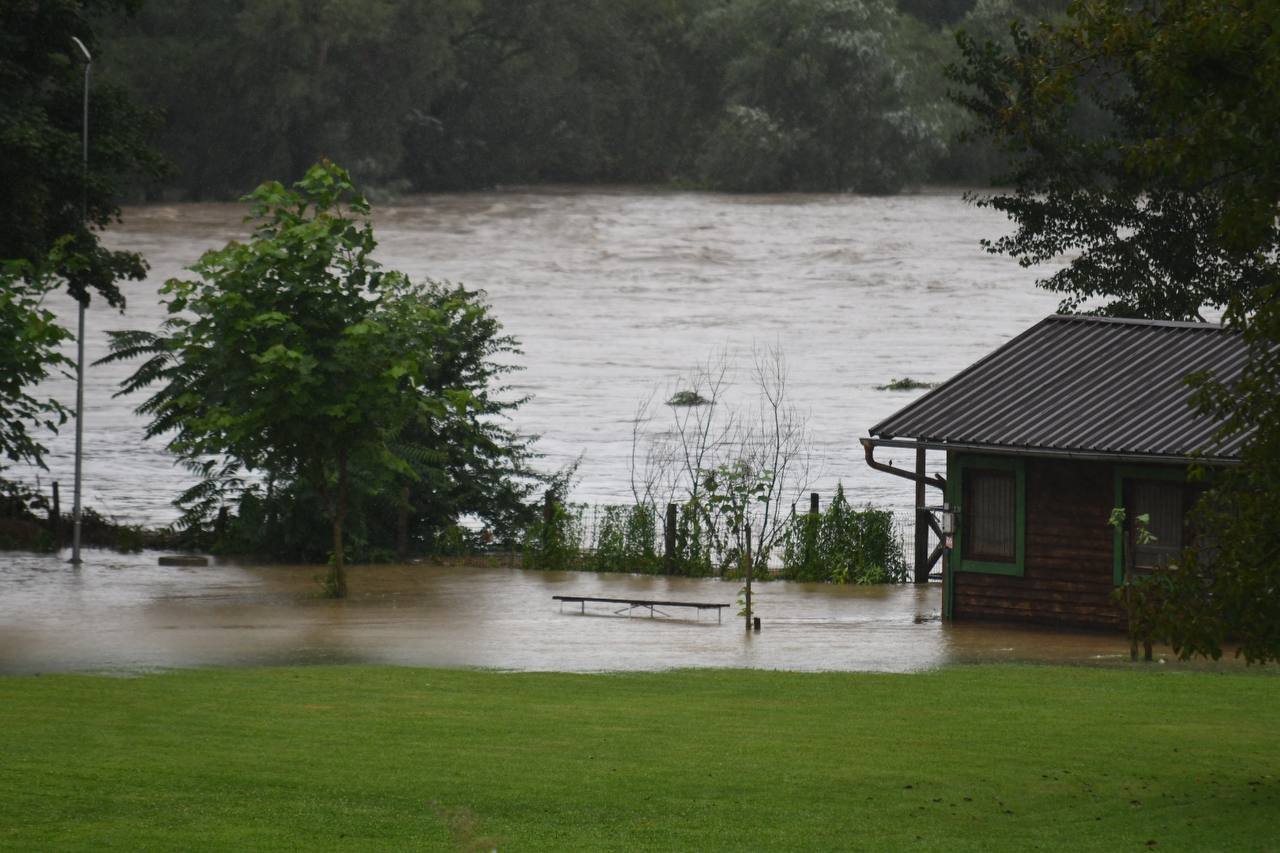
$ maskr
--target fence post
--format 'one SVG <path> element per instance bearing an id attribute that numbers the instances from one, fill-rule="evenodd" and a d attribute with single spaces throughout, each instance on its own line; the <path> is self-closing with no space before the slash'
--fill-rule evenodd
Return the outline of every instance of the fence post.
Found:
<path id="1" fill-rule="evenodd" d="M 554 489 L 550 489 L 545 492 L 544 501 L 542 543 L 544 554 L 549 551 L 554 533 L 554 523 L 556 508 L 558 500 Z"/>
<path id="2" fill-rule="evenodd" d="M 675 569 L 676 549 L 677 505 L 669 502 L 666 507 L 666 512 L 664 532 L 664 565 L 666 574 L 674 574 Z"/>
<path id="3" fill-rule="evenodd" d="M 50 534 L 56 546 L 61 544 L 61 519 L 59 485 L 55 480 L 52 484 L 52 503 L 50 508 L 48 521 Z"/>
<path id="4" fill-rule="evenodd" d="M 811 492 L 810 497 L 809 515 L 819 515 L 819 493 L 815 492 Z"/>

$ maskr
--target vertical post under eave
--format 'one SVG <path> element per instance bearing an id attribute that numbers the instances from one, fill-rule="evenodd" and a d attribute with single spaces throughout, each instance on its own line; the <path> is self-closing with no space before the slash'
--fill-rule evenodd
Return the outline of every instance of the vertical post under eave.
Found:
<path id="1" fill-rule="evenodd" d="M 926 452 L 924 446 L 918 446 L 916 450 L 915 479 L 915 508 L 914 571 L 914 583 L 928 583 L 929 567 L 929 557 L 928 540 L 929 528 L 926 516 L 925 480 Z"/>

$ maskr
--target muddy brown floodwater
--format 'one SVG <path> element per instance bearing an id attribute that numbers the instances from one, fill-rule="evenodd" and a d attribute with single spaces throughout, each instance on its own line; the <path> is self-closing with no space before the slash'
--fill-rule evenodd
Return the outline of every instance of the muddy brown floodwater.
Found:
<path id="1" fill-rule="evenodd" d="M 777 346 L 790 364 L 788 399 L 808 421 L 813 442 L 809 484 L 826 501 L 842 482 L 852 503 L 872 502 L 910 516 L 914 506 L 911 485 L 868 468 L 858 441 L 870 426 L 922 393 L 879 390 L 894 377 L 941 382 L 1054 310 L 1057 297 L 1033 286 L 1036 274 L 982 250 L 978 240 L 1008 231 L 1001 215 L 966 204 L 957 190 L 884 197 L 839 195 L 734 195 L 598 188 L 544 189 L 425 196 L 377 209 L 378 259 L 416 278 L 448 279 L 486 290 L 496 316 L 523 344 L 510 396 L 530 396 L 511 422 L 521 432 L 538 435 L 539 465 L 549 471 L 578 462 L 574 501 L 631 503 L 631 437 L 639 403 L 656 394 L 648 436 L 670 428 L 670 411 L 660 403 L 688 385 L 680 376 L 722 352 L 731 367 L 725 402 L 744 407 L 755 400 L 750 374 L 752 346 Z M 160 526 L 176 518 L 171 500 L 195 481 L 165 450 L 162 439 L 144 439 L 147 419 L 134 413 L 142 395 L 114 396 L 138 362 L 118 362 L 89 368 L 85 388 L 84 493 L 87 505 L 122 521 Z M 86 352 L 91 363 L 108 353 L 107 330 L 157 329 L 166 315 L 157 290 L 208 250 L 245 235 L 243 204 L 181 204 L 132 208 L 104 235 L 109 246 L 141 252 L 152 266 L 147 281 L 121 283 L 129 303 L 124 316 L 95 300 L 87 314 Z M 59 434 L 39 436 L 49 448 L 48 471 L 13 466 L 8 474 L 48 493 L 51 479 L 69 496 L 74 464 L 74 431 L 69 423 Z M 40 389 L 71 407 L 75 382 L 57 374 Z M 68 328 L 75 328 L 75 302 L 51 298 L 47 304 Z M 913 465 L 911 450 L 884 450 L 883 458 Z M 807 490 L 797 483 L 782 504 L 807 499 Z"/>
<path id="2" fill-rule="evenodd" d="M 965 662 L 1008 661 L 1095 664 L 1127 662 L 1127 647 L 1123 636 L 983 625 L 942 625 L 938 618 L 940 586 L 846 587 L 773 581 L 755 587 L 755 605 L 765 628 L 749 635 L 727 607 L 723 623 L 673 610 L 673 619 L 617 616 L 607 605 L 589 605 L 585 616 L 574 605 L 560 609 L 553 594 L 734 603 L 739 583 L 719 580 L 421 565 L 360 566 L 351 570 L 352 596 L 343 602 L 319 599 L 316 566 L 257 566 L 225 562 L 198 568 L 160 567 L 155 553 L 125 555 L 93 550 L 79 570 L 53 555 L 0 553 L 0 674 L 70 671 L 133 673 L 184 667 L 357 663 L 539 671 L 657 670 L 689 667 L 908 672 Z M 1234 661 L 1196 667 L 1237 668 Z"/>

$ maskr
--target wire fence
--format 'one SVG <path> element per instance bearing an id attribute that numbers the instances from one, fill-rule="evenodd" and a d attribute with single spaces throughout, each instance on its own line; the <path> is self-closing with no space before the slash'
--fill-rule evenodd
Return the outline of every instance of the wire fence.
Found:
<path id="1" fill-rule="evenodd" d="M 838 492 L 825 509 L 802 513 L 792 512 L 766 530 L 732 529 L 698 505 L 677 506 L 560 504 L 549 498 L 542 522 L 526 531 L 522 547 L 522 561 L 527 567 L 698 576 L 729 576 L 742 573 L 749 564 L 754 572 L 801 580 L 865 583 L 908 581 L 913 560 L 914 517 L 869 506 L 853 507 Z"/>

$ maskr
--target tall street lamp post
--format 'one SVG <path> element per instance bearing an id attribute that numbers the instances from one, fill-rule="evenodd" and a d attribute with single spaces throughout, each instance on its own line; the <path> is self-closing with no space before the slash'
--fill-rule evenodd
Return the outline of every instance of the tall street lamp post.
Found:
<path id="1" fill-rule="evenodd" d="M 73 535 L 71 563 L 78 564 L 82 562 L 80 554 L 81 532 L 81 497 L 84 403 L 85 321 L 87 293 L 83 293 L 77 300 L 79 307 L 77 343 L 75 456 L 74 465 Z M 82 156 L 82 227 L 88 230 L 87 203 L 89 95 L 92 57 L 85 45 L 79 38 L 73 36 L 72 39 L 85 58 L 82 134 L 83 139 Z"/>

